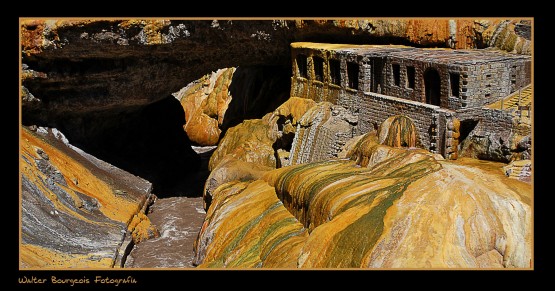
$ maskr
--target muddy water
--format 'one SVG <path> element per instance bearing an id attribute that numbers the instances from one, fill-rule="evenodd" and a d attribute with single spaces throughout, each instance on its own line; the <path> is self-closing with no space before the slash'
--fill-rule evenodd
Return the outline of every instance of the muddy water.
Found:
<path id="1" fill-rule="evenodd" d="M 151 207 L 148 216 L 152 222 L 160 232 L 160 237 L 142 242 L 134 247 L 127 258 L 125 265 L 128 268 L 193 268 L 193 244 L 201 227 L 204 218 L 206 214 L 203 208 L 202 197 L 172 197 L 170 198 L 158 199 Z"/>

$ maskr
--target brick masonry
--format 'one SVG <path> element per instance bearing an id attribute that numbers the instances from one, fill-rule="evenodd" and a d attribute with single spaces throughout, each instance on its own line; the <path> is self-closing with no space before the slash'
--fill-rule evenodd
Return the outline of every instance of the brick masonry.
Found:
<path id="1" fill-rule="evenodd" d="M 339 105 L 332 105 L 328 103 L 331 106 L 321 106 L 317 108 L 317 111 L 312 113 L 309 120 L 301 120 L 297 126 L 296 134 L 292 144 L 289 161 L 288 165 L 292 165 L 325 160 L 333 158 L 337 158 L 338 154 L 347 141 L 356 135 L 356 129 L 357 117 L 350 114 L 348 110 Z"/>
<path id="2" fill-rule="evenodd" d="M 494 102 L 531 83 L 531 60 L 530 56 L 512 55 L 499 52 L 470 50 L 423 49 L 400 46 L 349 46 L 306 43 L 293 43 L 292 48 L 292 59 L 296 61 L 297 55 L 307 58 L 306 78 L 300 77 L 299 67 L 293 62 L 293 70 L 291 96 L 308 98 L 318 101 L 327 101 L 344 107 L 358 117 L 357 133 L 361 134 L 377 128 L 384 120 L 393 115 L 404 115 L 412 119 L 419 133 L 418 146 L 442 155 L 447 158 L 457 158 L 458 131 L 453 120 L 480 119 L 479 131 L 506 132 L 514 128 L 510 113 L 487 110 L 481 106 Z M 323 69 L 324 73 L 322 81 L 315 80 L 314 67 L 312 60 L 315 56 L 324 59 Z M 333 84 L 330 74 L 330 59 L 339 60 L 340 84 Z M 351 88 L 353 76 L 349 76 L 348 63 L 358 65 L 358 88 Z M 440 77 L 435 94 L 440 97 L 434 101 L 431 95 L 426 96 L 426 90 L 430 90 L 433 74 Z M 408 70 L 412 70 L 414 79 L 409 81 Z M 450 83 L 454 80 L 459 80 L 458 86 Z"/>

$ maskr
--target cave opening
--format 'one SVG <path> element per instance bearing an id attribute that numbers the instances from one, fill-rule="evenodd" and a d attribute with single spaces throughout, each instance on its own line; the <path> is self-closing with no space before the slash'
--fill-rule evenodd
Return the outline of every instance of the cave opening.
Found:
<path id="1" fill-rule="evenodd" d="M 469 135 L 475 128 L 479 122 L 480 121 L 471 119 L 467 119 L 460 122 L 459 133 L 460 131 L 459 142 L 459 147 L 462 147 L 465 140 Z"/>
<path id="2" fill-rule="evenodd" d="M 132 108 L 116 109 L 69 115 L 69 114 L 51 116 L 44 122 L 23 118 L 23 124 L 54 127 L 64 133 L 71 144 L 96 157 L 151 182 L 153 186 L 153 193 L 161 198 L 176 196 L 196 197 L 201 196 L 205 180 L 208 175 L 207 166 L 203 167 L 202 154 L 197 154 L 191 147 L 191 143 L 183 128 L 185 121 L 184 111 L 178 100 L 171 95 L 149 105 Z"/>
<path id="3" fill-rule="evenodd" d="M 134 106 L 122 106 L 105 110 L 72 112 L 53 112 L 46 109 L 40 110 L 33 108 L 26 109 L 22 117 L 23 125 L 33 125 L 57 128 L 67 137 L 71 144 L 94 156 L 115 166 L 147 180 L 153 184 L 153 193 L 161 198 L 178 196 L 195 197 L 202 196 L 204 185 L 209 173 L 207 164 L 216 147 L 196 147 L 189 139 L 183 128 L 185 124 L 185 113 L 183 107 L 175 97 L 169 96 L 148 105 Z M 229 86 L 229 92 L 233 97 L 224 115 L 220 140 L 227 130 L 247 119 L 261 118 L 266 114 L 273 111 L 289 98 L 290 84 L 290 69 L 284 66 L 264 65 L 237 67 Z M 285 134 L 281 148 L 290 147 L 294 135 Z M 40 88 L 35 88 L 35 92 L 41 93 Z"/>
<path id="4" fill-rule="evenodd" d="M 222 131 L 220 135 L 220 139 L 224 136 L 226 131 L 231 127 L 235 126 L 247 119 L 256 119 L 261 118 L 266 114 L 272 112 L 276 109 L 290 97 L 291 81 L 291 76 L 290 67 L 269 65 L 257 65 L 255 66 L 238 66 L 234 73 L 229 88 L 229 92 L 232 98 L 224 115 L 223 121 L 220 127 Z"/>

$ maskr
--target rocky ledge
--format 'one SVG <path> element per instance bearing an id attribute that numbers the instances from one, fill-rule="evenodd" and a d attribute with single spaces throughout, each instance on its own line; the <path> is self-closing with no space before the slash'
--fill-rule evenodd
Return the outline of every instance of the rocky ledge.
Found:
<path id="1" fill-rule="evenodd" d="M 131 249 L 133 244 L 158 235 L 157 230 L 151 226 L 144 212 L 154 197 L 151 193 L 151 184 L 145 180 L 130 174 L 98 159 L 69 144 L 63 134 L 55 129 L 39 127 L 30 129 L 22 127 L 20 164 L 21 176 L 21 233 L 20 268 L 99 268 L 122 267 L 126 253 Z"/>
<path id="2" fill-rule="evenodd" d="M 401 144 L 410 144 L 414 134 L 410 119 L 399 117 L 383 123 L 380 129 L 347 141 L 337 157 L 273 169 L 276 161 L 270 159 L 271 155 L 255 149 L 277 140 L 265 138 L 278 134 L 267 133 L 261 138 L 255 138 L 262 124 L 271 130 L 272 118 L 265 117 L 261 120 L 245 121 L 233 131 L 229 131 L 220 143 L 219 163 L 213 155 L 214 179 L 210 179 L 205 190 L 205 200 L 210 201 L 206 217 L 195 245 L 195 264 L 202 268 L 529 268 L 532 261 L 532 188 L 530 184 L 506 176 L 503 170 L 505 164 L 463 158 L 451 161 L 421 149 L 397 146 Z M 311 154 L 323 144 L 313 143 L 297 150 Z M 233 146 L 223 156 L 229 140 L 238 145 L 242 140 L 252 148 Z"/>

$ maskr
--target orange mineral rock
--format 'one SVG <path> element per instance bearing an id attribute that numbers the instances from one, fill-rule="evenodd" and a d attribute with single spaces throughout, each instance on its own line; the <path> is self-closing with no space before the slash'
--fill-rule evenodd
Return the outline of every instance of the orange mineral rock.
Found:
<path id="1" fill-rule="evenodd" d="M 531 185 L 505 176 L 498 163 L 481 162 L 470 166 L 461 161 L 444 160 L 424 150 L 408 148 L 393 148 L 376 143 L 377 138 L 367 135 L 359 139 L 358 146 L 366 145 L 364 149 L 350 151 L 368 157 L 366 161 L 352 160 L 331 160 L 285 167 L 267 172 L 263 175 L 262 180 L 243 182 L 236 181 L 223 184 L 213 192 L 214 197 L 197 242 L 197 263 L 202 267 L 227 267 L 250 268 L 254 267 L 307 268 L 529 268 L 532 257 L 532 244 Z"/>
<path id="2" fill-rule="evenodd" d="M 80 150 L 64 143 L 64 137 L 55 129 L 40 128 L 35 132 L 23 127 L 21 138 L 20 170 L 21 176 L 21 222 L 22 226 L 20 256 L 20 267 L 25 268 L 99 268 L 120 267 L 122 256 L 130 240 L 127 236 L 127 225 L 134 224 L 133 218 L 139 216 L 148 224 L 148 219 L 142 212 L 149 201 L 152 185 L 148 182 L 84 153 Z"/>

